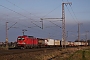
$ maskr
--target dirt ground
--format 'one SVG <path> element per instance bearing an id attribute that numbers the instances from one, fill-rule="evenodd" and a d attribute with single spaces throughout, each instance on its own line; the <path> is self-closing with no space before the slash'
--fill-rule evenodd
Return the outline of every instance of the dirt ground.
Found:
<path id="1" fill-rule="evenodd" d="M 86 49 L 84 48 L 78 48 L 80 49 L 76 48 L 66 48 L 68 49 L 63 49 L 51 50 L 47 51 L 47 50 L 36 52 L 27 52 L 18 54 L 6 55 L 0 56 L 0 60 L 70 60 L 71 58 L 69 57 L 73 54 L 75 54 L 73 53 L 79 50 Z"/>

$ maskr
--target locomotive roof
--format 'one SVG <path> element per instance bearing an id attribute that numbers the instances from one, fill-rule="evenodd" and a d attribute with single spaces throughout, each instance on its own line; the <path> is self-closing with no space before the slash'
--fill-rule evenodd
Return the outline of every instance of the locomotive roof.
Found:
<path id="1" fill-rule="evenodd" d="M 17 36 L 21 38 L 22 37 L 24 37 L 35 38 L 34 36 L 30 36 L 25 35 L 21 36 Z"/>

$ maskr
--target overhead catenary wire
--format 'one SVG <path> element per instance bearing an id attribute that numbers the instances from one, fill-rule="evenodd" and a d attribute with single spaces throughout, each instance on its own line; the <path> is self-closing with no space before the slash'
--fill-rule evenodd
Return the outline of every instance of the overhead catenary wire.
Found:
<path id="1" fill-rule="evenodd" d="M 75 20 L 78 20 L 75 13 L 74 12 L 73 8 L 71 7 L 73 6 L 70 6 L 75 18 Z M 69 2 L 68 0 L 66 1 Z M 79 24 L 79 21 L 78 22 Z"/>
<path id="2" fill-rule="evenodd" d="M 67 9 L 75 22 L 77 23 L 79 22 L 75 19 L 70 11 L 66 5 Z"/>
<path id="3" fill-rule="evenodd" d="M 75 13 L 74 12 L 73 8 L 71 7 L 73 6 L 70 6 L 73 13 L 76 20 L 79 20 L 77 18 Z M 84 32 L 87 31 L 85 27 L 82 25 L 82 28 L 84 29 L 82 29 Z M 79 22 L 79 21 L 76 23 L 78 24 Z M 66 1 L 69 2 L 68 0 Z"/>
<path id="4" fill-rule="evenodd" d="M 22 25 L 23 27 L 28 27 L 28 26 L 26 26 L 25 24 L 21 24 L 21 23 L 13 20 L 13 21 L 11 20 L 9 21 L 9 19 L 1 18 L 2 19 L 2 22 L 3 20 L 10 23 L 12 22 L 13 23 L 17 22 L 17 24 Z M 5 24 L 3 24 L 3 25 L 1 24 L 0 25 L 5 26 Z M 10 16 L 5 14 L 3 15 Z M 18 20 L 20 20 L 19 18 Z M 20 26 L 19 28 L 21 28 Z M 30 26 L 29 26 L 30 27 Z"/>
<path id="5" fill-rule="evenodd" d="M 74 12 L 72 6 L 70 5 L 72 12 L 73 12 L 73 15 L 72 14 L 68 8 L 66 4 L 67 9 L 70 14 L 72 16 L 73 19 L 76 23 L 79 23 L 79 22 Z M 70 2 L 67 0 L 67 2 Z M 64 0 L 62 0 L 64 2 Z M 74 15 L 74 16 L 73 15 Z"/>
<path id="6" fill-rule="evenodd" d="M 25 16 L 13 10 L 6 7 L 2 5 L 0 5 L 1 6 L 9 10 L 22 16 L 27 18 L 29 18 Z M 39 27 L 39 26 L 34 23 L 32 24 L 34 24 Z M 33 19 L 30 18 L 32 21 Z"/>
<path id="7" fill-rule="evenodd" d="M 72 14 L 68 8 L 66 4 L 64 5 L 66 6 L 68 11 L 72 17 L 75 22 L 78 23 L 75 18 L 74 18 Z M 70 6 L 71 8 L 71 4 L 69 4 Z M 64 2 L 64 0 L 61 1 Z M 69 3 L 69 2 L 68 1 L 68 3 Z"/>
<path id="8" fill-rule="evenodd" d="M 5 0 L 8 2 L 21 9 L 24 11 L 28 12 L 29 14 L 33 14 L 31 13 L 30 13 L 24 9 L 18 6 L 14 3 L 10 2 L 11 1 Z M 43 17 L 47 16 L 49 14 L 58 8 L 59 8 L 60 5 L 48 13 L 44 16 Z M 38 17 L 35 15 L 34 15 L 34 16 Z M 38 18 L 40 18 L 39 16 Z M 51 21 L 50 20 L 50 22 L 51 22 Z"/>
<path id="9" fill-rule="evenodd" d="M 24 11 L 28 12 L 29 14 L 33 14 L 29 12 L 28 11 L 18 6 L 14 3 L 13 3 L 8 0 L 6 0 L 6 1 L 19 8 Z M 42 17 L 44 17 L 46 16 L 55 10 L 60 7 L 60 5 L 58 6 L 51 11 Z M 33 16 L 35 16 L 39 18 L 41 18 L 35 15 Z"/>
<path id="10" fill-rule="evenodd" d="M 55 24 L 57 23 L 54 23 L 55 27 L 56 25 Z M 53 9 L 52 13 L 54 11 Z M 49 15 L 51 13 L 50 11 Z M 48 15 L 47 13 L 46 17 Z M 56 10 L 56 9 L 55 8 L 55 10 Z M 27 17 L 26 16 L 26 18 L 27 18 Z M 52 22 L 52 24 L 53 24 L 53 23 Z M 36 26 L 36 25 L 35 24 L 35 26 Z M 58 27 L 58 26 L 57 25 L 57 27 Z"/>
<path id="11" fill-rule="evenodd" d="M 13 10 L 6 7 L 2 5 L 0 5 L 0 6 L 5 8 L 15 13 L 24 17 L 29 18 Z M 34 19 L 28 18 L 32 20 Z"/>
<path id="12" fill-rule="evenodd" d="M 28 12 L 29 14 L 29 12 L 22 8 L 18 6 L 14 3 L 11 2 L 7 0 L 6 1 L 19 8 L 24 11 Z M 54 9 L 44 16 L 43 17 L 47 16 L 49 14 L 58 8 L 60 5 Z M 57 24 L 53 23 L 50 21 L 48 21 L 55 25 L 59 27 Z M 41 27 L 37 25 L 33 22 L 33 24 L 34 24 L 40 28 L 41 28 Z M 35 14 L 34 16 L 36 16 Z M 40 18 L 39 16 L 38 18 Z M 30 14 L 31 14 L 31 13 L 30 12 Z M 25 15 L 25 17 L 26 17 L 26 16 Z"/>
<path id="13" fill-rule="evenodd" d="M 29 26 L 26 26 L 22 24 L 23 26 L 27 27 Z M 21 29 L 23 28 L 19 27 L 17 28 Z M 4 20 L 5 20 L 5 19 L 4 18 Z M 6 20 L 7 22 L 7 19 Z M 10 21 L 9 20 L 9 22 L 10 22 Z M 15 24 L 16 24 L 16 23 L 15 22 Z M 20 24 L 20 23 L 19 22 L 19 24 Z M 10 28 L 11 28 L 11 27 L 10 26 Z"/>
<path id="14" fill-rule="evenodd" d="M 10 2 L 12 1 L 7 0 L 6 1 L 15 6 L 26 12 L 27 12 L 31 15 L 33 15 L 38 18 L 41 18 L 39 17 L 34 14 L 33 14 L 26 10 L 20 7 L 14 3 Z"/>
<path id="15" fill-rule="evenodd" d="M 48 13 L 41 18 L 44 18 L 45 17 L 54 11 L 62 5 L 60 5 L 58 6 Z"/>
<path id="16" fill-rule="evenodd" d="M 5 8 L 17 14 L 29 19 L 33 21 L 34 20 L 30 18 L 17 12 L 4 6 L 2 5 L 0 5 L 0 6 Z M 38 28 L 38 25 L 34 23 L 33 24 L 37 25 Z"/>

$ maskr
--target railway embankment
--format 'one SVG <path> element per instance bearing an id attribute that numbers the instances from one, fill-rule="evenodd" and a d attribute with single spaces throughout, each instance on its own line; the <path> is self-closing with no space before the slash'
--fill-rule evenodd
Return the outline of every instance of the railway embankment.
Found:
<path id="1" fill-rule="evenodd" d="M 74 59 L 81 60 L 79 59 L 83 60 L 82 59 L 86 60 L 84 59 L 88 60 L 90 57 L 89 58 L 90 54 L 90 47 L 80 47 L 76 48 L 71 48 L 61 49 L 57 49 L 47 50 L 45 49 L 41 51 L 29 52 L 25 52 L 27 51 L 20 53 L 16 53 L 16 55 L 13 51 L 12 55 L 10 52 L 7 52 L 7 54 L 4 54 L 0 56 L 0 60 L 76 60 Z M 21 51 L 25 51 L 23 50 L 18 50 Z M 17 49 L 16 51 L 18 51 Z M 11 54 L 8 54 L 9 53 Z"/>

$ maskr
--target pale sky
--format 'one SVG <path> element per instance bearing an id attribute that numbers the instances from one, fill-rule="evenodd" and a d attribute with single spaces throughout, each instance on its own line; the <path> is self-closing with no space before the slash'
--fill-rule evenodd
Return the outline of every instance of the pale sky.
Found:
<path id="1" fill-rule="evenodd" d="M 41 27 L 42 27 L 42 25 L 40 21 L 41 21 L 40 18 L 61 18 L 62 16 L 62 2 L 72 2 L 72 5 L 67 5 L 67 8 L 65 5 L 65 13 L 66 27 L 66 31 L 70 31 L 68 33 L 68 39 L 66 40 L 71 41 L 73 41 L 77 39 L 78 23 L 81 23 L 80 28 L 80 39 L 84 39 L 85 41 L 85 37 L 86 31 L 90 31 L 90 7 L 89 8 L 90 4 L 90 0 L 0 0 L 0 41 L 5 41 L 6 36 L 5 23 L 8 22 L 9 22 L 8 24 L 8 28 L 10 28 L 8 31 L 8 37 L 9 41 L 16 41 L 17 36 L 22 35 L 22 30 L 24 29 L 28 30 L 24 33 L 27 35 L 31 35 L 36 37 L 45 38 L 61 39 L 60 40 L 62 39 L 62 29 L 57 26 L 63 27 L 62 26 L 62 22 L 61 21 L 53 20 L 44 20 L 44 29 L 38 28 Z M 90 32 L 88 34 L 88 39 L 90 39 L 89 36 L 90 36 Z M 14 24 L 16 24 L 11 28 L 10 27 Z M 13 27 L 17 27 L 18 28 L 13 28 Z M 53 23 L 49 22 L 52 21 Z M 55 25 L 56 23 L 58 26 Z M 33 22 L 33 23 L 31 22 L 32 20 Z M 18 22 L 17 23 L 17 24 L 14 23 Z M 30 27 L 32 28 L 27 28 Z M 39 26 L 36 26 L 37 25 Z"/>

